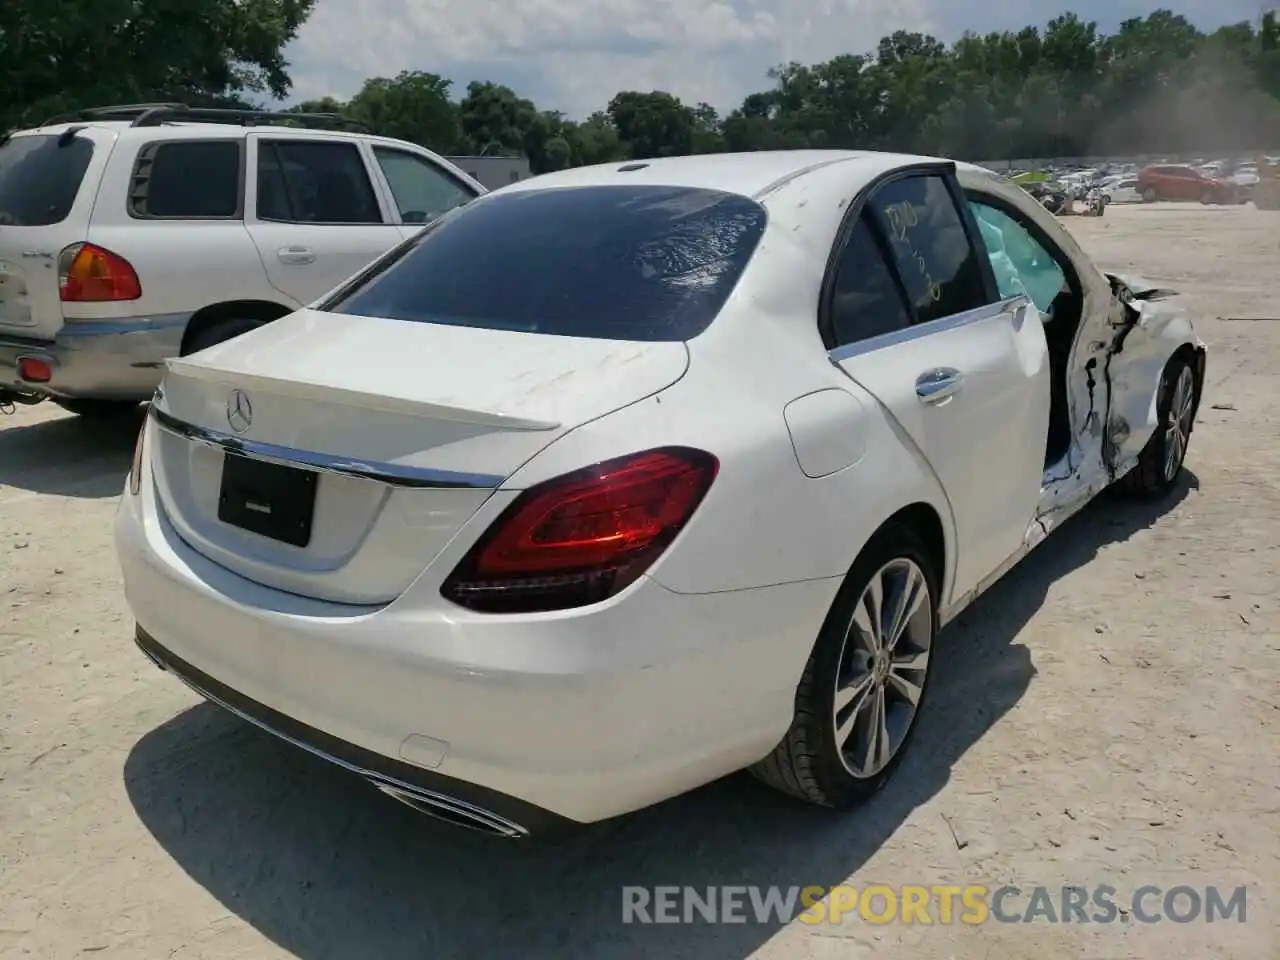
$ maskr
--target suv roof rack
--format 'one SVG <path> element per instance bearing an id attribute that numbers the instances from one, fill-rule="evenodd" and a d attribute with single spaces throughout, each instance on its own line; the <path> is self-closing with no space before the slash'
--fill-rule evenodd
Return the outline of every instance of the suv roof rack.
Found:
<path id="1" fill-rule="evenodd" d="M 152 127 L 173 122 L 199 122 L 224 123 L 252 126 L 262 124 L 291 124 L 324 129 L 346 129 L 368 133 L 367 127 L 360 122 L 336 113 L 305 113 L 251 109 L 193 107 L 183 103 L 165 102 L 116 105 L 91 108 L 60 114 L 45 120 L 41 126 L 73 122 L 116 120 L 131 120 L 132 127 Z"/>

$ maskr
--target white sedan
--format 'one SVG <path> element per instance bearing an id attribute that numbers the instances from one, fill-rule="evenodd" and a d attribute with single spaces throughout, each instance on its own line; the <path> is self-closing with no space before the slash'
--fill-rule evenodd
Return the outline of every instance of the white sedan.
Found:
<path id="1" fill-rule="evenodd" d="M 1132 490 L 1157 497 L 1178 483 L 1204 380 L 1205 348 L 1169 291 L 1100 272 L 1050 213 L 1014 184 L 980 168 L 937 159 L 869 152 L 814 151 L 670 158 L 571 170 L 517 183 L 445 216 L 313 306 L 195 355 L 171 361 L 142 433 L 115 530 L 139 645 L 154 662 L 232 712 L 363 777 L 396 799 L 454 822 L 509 837 L 631 812 L 743 768 L 804 801 L 845 809 L 877 790 L 904 755 L 934 669 L 933 646 L 944 625 L 1100 491 L 1123 479 Z"/>
<path id="2" fill-rule="evenodd" d="M 1137 188 L 1137 178 L 1127 178 L 1102 184 L 1100 190 L 1107 204 L 1117 204 L 1142 203 L 1143 199 Z"/>

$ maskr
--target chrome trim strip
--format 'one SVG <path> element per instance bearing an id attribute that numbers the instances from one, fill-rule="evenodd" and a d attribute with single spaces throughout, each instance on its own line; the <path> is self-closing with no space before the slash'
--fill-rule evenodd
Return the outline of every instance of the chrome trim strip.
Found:
<path id="1" fill-rule="evenodd" d="M 397 792 L 432 803 L 472 818 L 478 822 L 492 827 L 494 831 L 511 838 L 521 838 L 530 835 L 527 829 L 497 814 L 464 801 L 418 787 L 364 768 L 334 756 L 319 748 L 287 734 L 234 706 L 210 692 L 177 670 L 171 670 L 138 644 L 144 655 L 181 681 L 195 693 L 257 728 L 336 766 L 360 776 L 385 793 L 398 799 Z"/>
<path id="2" fill-rule="evenodd" d="M 944 332 L 992 318 L 1001 314 L 1010 312 L 1024 302 L 1030 304 L 1029 298 L 1020 295 L 926 323 L 912 326 L 875 337 L 836 347 L 828 352 L 829 359 L 836 364 L 851 358 L 918 339 L 931 334 Z"/>
<path id="3" fill-rule="evenodd" d="M 58 338 L 71 337 L 88 337 L 109 336 L 166 330 L 185 327 L 191 317 L 191 313 L 175 313 L 173 314 L 160 314 L 144 317 L 95 320 L 76 318 L 67 320 L 57 334 Z"/>
<path id="4" fill-rule="evenodd" d="M 393 785 L 384 781 L 370 780 L 371 784 L 382 793 L 408 806 L 419 814 L 436 818 L 455 827 L 467 828 L 491 835 L 495 834 L 510 839 L 518 839 L 528 835 L 528 831 L 503 817 L 469 803 L 431 791 Z"/>
<path id="5" fill-rule="evenodd" d="M 159 428 L 183 439 L 254 459 L 326 473 L 371 480 L 392 486 L 409 488 L 478 489 L 496 489 L 506 479 L 503 475 L 475 474 L 332 456 L 269 443 L 247 440 L 225 433 L 187 423 L 159 409 L 153 402 L 149 415 Z"/>

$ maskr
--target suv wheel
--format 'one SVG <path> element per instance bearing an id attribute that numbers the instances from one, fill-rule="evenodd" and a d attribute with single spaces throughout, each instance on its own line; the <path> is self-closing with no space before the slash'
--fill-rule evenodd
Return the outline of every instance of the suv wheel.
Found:
<path id="1" fill-rule="evenodd" d="M 244 334 L 263 325 L 263 321 L 246 318 L 230 318 L 217 321 L 202 329 L 193 336 L 184 351 L 184 355 L 189 355 Z"/>
<path id="2" fill-rule="evenodd" d="M 1148 187 L 1142 191 L 1142 199 L 1144 203 L 1154 203 L 1157 199 L 1157 191 L 1152 187 Z"/>
<path id="3" fill-rule="evenodd" d="M 1212 190 L 1206 190 L 1202 195 L 1200 199 L 1201 204 L 1206 205 L 1216 204 L 1218 200 L 1217 194 Z"/>

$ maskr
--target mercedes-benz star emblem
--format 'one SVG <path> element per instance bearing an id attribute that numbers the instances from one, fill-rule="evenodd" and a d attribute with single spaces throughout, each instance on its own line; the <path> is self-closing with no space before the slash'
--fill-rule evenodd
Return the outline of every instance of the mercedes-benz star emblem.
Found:
<path id="1" fill-rule="evenodd" d="M 253 419 L 253 408 L 248 396 L 243 390 L 235 389 L 228 398 L 226 408 L 227 422 L 235 434 L 243 434 L 251 427 Z"/>

